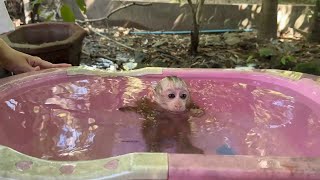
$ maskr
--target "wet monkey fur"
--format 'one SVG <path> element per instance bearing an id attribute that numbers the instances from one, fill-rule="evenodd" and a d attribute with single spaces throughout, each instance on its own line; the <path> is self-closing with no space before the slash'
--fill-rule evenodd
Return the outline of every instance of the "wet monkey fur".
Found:
<path id="1" fill-rule="evenodd" d="M 172 139 L 176 141 L 176 153 L 203 153 L 203 150 L 192 145 L 189 137 L 191 133 L 191 129 L 189 120 L 190 116 L 199 117 L 203 115 L 203 111 L 193 103 L 188 89 L 186 84 L 182 79 L 175 76 L 169 76 L 160 80 L 157 84 L 152 93 L 152 98 L 144 98 L 135 102 L 135 106 L 125 106 L 118 109 L 121 111 L 132 111 L 142 115 L 145 119 L 142 124 L 142 132 L 149 152 L 161 152 L 161 147 L 163 140 Z"/>

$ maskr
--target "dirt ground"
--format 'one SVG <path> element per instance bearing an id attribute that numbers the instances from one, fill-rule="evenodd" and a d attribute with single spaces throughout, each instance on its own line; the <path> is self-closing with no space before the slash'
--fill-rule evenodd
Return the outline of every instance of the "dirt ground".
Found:
<path id="1" fill-rule="evenodd" d="M 201 34 L 198 56 L 191 56 L 189 53 L 190 39 L 190 35 L 152 34 L 135 35 L 131 32 L 136 32 L 140 30 L 114 27 L 109 29 L 90 28 L 90 35 L 85 38 L 83 45 L 83 54 L 81 58 L 82 65 L 103 69 L 110 69 L 126 70 L 152 66 L 153 67 L 209 68 L 222 68 L 253 67 L 259 69 L 274 69 L 293 70 L 320 75 L 320 45 L 309 43 L 303 39 L 298 40 L 293 38 L 283 38 L 266 42 L 259 42 L 256 37 L 256 32 L 225 33 L 215 34 Z"/>

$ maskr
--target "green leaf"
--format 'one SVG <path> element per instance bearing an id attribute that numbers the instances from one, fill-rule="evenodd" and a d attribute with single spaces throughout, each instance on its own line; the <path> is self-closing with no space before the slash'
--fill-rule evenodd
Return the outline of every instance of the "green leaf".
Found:
<path id="1" fill-rule="evenodd" d="M 280 60 L 283 65 L 287 64 L 286 63 L 286 56 L 285 56 L 280 59 L 282 60 Z"/>
<path id="2" fill-rule="evenodd" d="M 261 48 L 259 51 L 260 56 L 263 57 L 267 57 L 275 55 L 274 54 L 272 49 L 268 48 Z"/>
<path id="3" fill-rule="evenodd" d="M 67 22 L 75 22 L 75 17 L 73 12 L 69 5 L 65 4 L 64 3 L 60 10 L 61 15 L 64 21 Z"/>
<path id="4" fill-rule="evenodd" d="M 247 59 L 246 61 L 248 62 L 252 62 L 250 61 L 254 58 L 251 54 Z"/>
<path id="5" fill-rule="evenodd" d="M 31 6 L 33 9 L 35 5 L 40 4 L 44 1 L 42 0 L 36 0 L 31 2 Z"/>
<path id="6" fill-rule="evenodd" d="M 83 13 L 86 13 L 86 5 L 84 0 L 76 0 L 76 2 L 78 6 Z"/>
<path id="7" fill-rule="evenodd" d="M 46 17 L 45 21 L 50 21 L 54 15 L 54 13 L 51 13 L 50 15 Z"/>
<path id="8" fill-rule="evenodd" d="M 287 60 L 292 62 L 296 62 L 296 58 L 290 55 L 289 55 L 285 58 L 287 58 Z"/>
<path id="9" fill-rule="evenodd" d="M 286 65 L 287 62 L 296 62 L 296 58 L 290 55 L 285 55 L 287 56 L 283 56 L 280 61 L 282 61 L 280 62 L 284 65 Z"/>
<path id="10" fill-rule="evenodd" d="M 37 14 L 40 15 L 43 11 L 44 8 L 40 6 L 38 9 Z"/>
<path id="11" fill-rule="evenodd" d="M 302 63 L 296 65 L 296 67 L 292 70 L 299 72 L 311 74 L 318 75 L 319 77 L 320 73 L 320 65 L 318 61 L 314 61 L 310 62 Z"/>

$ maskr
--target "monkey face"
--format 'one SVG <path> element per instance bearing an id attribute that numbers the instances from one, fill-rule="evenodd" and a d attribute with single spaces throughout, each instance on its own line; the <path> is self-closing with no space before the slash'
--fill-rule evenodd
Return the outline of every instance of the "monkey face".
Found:
<path id="1" fill-rule="evenodd" d="M 171 111 L 180 112 L 185 111 L 186 109 L 186 103 L 188 97 L 189 99 L 189 95 L 187 91 L 183 90 L 175 90 L 170 92 L 170 90 L 166 93 L 167 97 L 167 109 Z"/>
<path id="2" fill-rule="evenodd" d="M 186 110 L 187 104 L 189 100 L 189 93 L 187 90 L 179 88 L 167 88 L 169 89 L 164 89 L 164 91 L 160 94 L 157 95 L 156 100 L 161 107 L 167 110 L 174 112 L 182 112 Z"/>
<path id="3" fill-rule="evenodd" d="M 190 103 L 190 96 L 186 83 L 181 79 L 175 76 L 169 76 L 159 81 L 153 92 L 154 94 L 154 100 L 163 108 L 172 112 L 181 112 L 185 111 Z"/>

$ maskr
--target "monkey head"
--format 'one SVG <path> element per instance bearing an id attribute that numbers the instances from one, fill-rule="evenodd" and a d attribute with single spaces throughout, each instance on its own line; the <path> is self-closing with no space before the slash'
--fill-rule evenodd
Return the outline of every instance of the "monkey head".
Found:
<path id="1" fill-rule="evenodd" d="M 154 89 L 153 94 L 154 101 L 158 104 L 163 108 L 172 112 L 181 112 L 186 111 L 188 106 L 190 103 L 190 94 L 187 87 L 186 83 L 181 79 L 175 76 L 169 76 L 160 80 Z"/>

